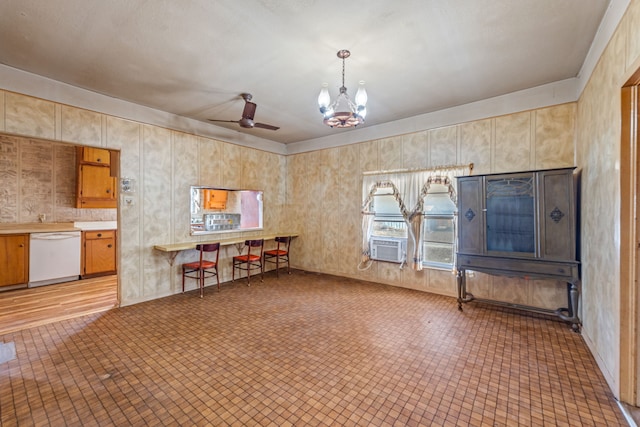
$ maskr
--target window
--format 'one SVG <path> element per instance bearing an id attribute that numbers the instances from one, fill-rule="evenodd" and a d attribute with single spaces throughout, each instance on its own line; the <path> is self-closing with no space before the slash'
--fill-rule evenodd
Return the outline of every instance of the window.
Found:
<path id="1" fill-rule="evenodd" d="M 406 242 L 406 264 L 415 271 L 421 271 L 427 264 L 431 268 L 452 268 L 454 264 L 455 246 L 455 237 L 457 222 L 456 211 L 455 177 L 467 175 L 471 172 L 473 164 L 453 166 L 440 166 L 429 169 L 369 172 L 363 173 L 362 186 L 363 201 L 361 206 L 362 212 L 361 259 L 358 269 L 368 269 L 372 260 L 380 259 L 377 255 L 378 243 L 397 241 L 395 246 Z M 380 236 L 380 233 L 396 233 L 402 231 L 404 237 Z M 375 242 L 370 238 L 375 235 L 379 238 Z M 385 206 L 390 207 L 387 212 Z"/>
<path id="2" fill-rule="evenodd" d="M 372 235 L 380 237 L 384 237 L 407 238 L 407 225 L 403 218 L 397 201 L 393 195 L 391 188 L 378 188 L 373 198 L 372 209 L 375 213 Z"/>
<path id="3" fill-rule="evenodd" d="M 442 184 L 437 184 L 433 183 L 430 187 L 424 202 L 423 235 L 422 243 L 423 245 L 423 265 L 431 267 L 452 269 L 454 263 L 455 247 L 455 229 L 454 216 L 456 209 L 455 203 L 451 200 L 448 187 Z"/>
<path id="4" fill-rule="evenodd" d="M 454 265 L 455 247 L 455 229 L 454 216 L 456 207 L 450 196 L 448 185 L 432 183 L 425 198 L 423 214 L 422 264 L 426 267 L 451 269 Z M 378 188 L 373 198 L 372 207 L 375 214 L 372 231 L 372 236 L 383 237 L 407 238 L 407 225 L 403 218 L 397 201 L 394 197 L 390 188 Z"/>

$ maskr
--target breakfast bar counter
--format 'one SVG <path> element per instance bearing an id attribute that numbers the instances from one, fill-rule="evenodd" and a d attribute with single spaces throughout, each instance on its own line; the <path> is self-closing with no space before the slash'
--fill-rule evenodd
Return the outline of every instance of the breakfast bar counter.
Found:
<path id="1" fill-rule="evenodd" d="M 249 240 L 264 239 L 265 241 L 272 240 L 279 236 L 283 236 L 298 237 L 299 233 L 281 233 L 277 234 L 253 235 L 251 236 L 237 237 L 222 239 L 215 239 L 204 241 L 175 243 L 171 244 L 155 245 L 154 249 L 169 254 L 169 262 L 172 266 L 175 258 L 180 251 L 196 249 L 196 245 L 204 244 L 218 243 L 222 246 L 226 246 L 235 245 L 240 255 L 244 246 L 245 241 Z"/>

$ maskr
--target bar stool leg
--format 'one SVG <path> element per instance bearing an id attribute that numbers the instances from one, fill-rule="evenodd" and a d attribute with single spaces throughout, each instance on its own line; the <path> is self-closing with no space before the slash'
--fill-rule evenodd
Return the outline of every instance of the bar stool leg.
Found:
<path id="1" fill-rule="evenodd" d="M 203 298 L 204 286 L 204 269 L 201 269 L 199 275 L 200 273 L 200 278 L 199 282 L 200 286 L 200 298 Z"/>

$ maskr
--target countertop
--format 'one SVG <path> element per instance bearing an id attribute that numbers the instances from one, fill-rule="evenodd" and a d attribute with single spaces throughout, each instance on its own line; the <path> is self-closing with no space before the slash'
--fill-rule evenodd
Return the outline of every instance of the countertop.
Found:
<path id="1" fill-rule="evenodd" d="M 90 222 L 74 222 L 75 227 L 81 230 L 113 230 L 117 229 L 117 221 L 92 221 Z"/>
<path id="2" fill-rule="evenodd" d="M 117 229 L 117 221 L 95 221 L 93 222 L 79 222 L 49 223 L 6 223 L 0 224 L 0 234 L 16 234 L 33 233 L 56 232 L 92 230 L 100 230 Z"/>
<path id="3" fill-rule="evenodd" d="M 247 240 L 257 239 L 274 240 L 276 236 L 290 236 L 294 238 L 298 236 L 298 233 L 281 233 L 279 234 L 269 234 L 250 236 L 222 239 L 213 240 L 207 241 L 187 242 L 159 245 L 155 245 L 154 249 L 164 252 L 176 252 L 178 251 L 194 249 L 197 244 L 219 243 L 223 246 L 238 244 L 242 244 Z"/>

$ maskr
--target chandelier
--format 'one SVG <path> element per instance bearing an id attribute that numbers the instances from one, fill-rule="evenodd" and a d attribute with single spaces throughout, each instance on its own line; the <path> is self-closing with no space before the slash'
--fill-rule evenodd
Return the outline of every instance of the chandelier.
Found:
<path id="1" fill-rule="evenodd" d="M 359 81 L 359 86 L 355 98 L 355 104 L 348 96 L 344 81 L 345 79 L 345 59 L 350 56 L 349 50 L 341 50 L 337 52 L 337 56 L 342 59 L 342 85 L 339 90 L 340 92 L 336 99 L 331 103 L 330 95 L 327 88 L 328 84 L 324 83 L 318 98 L 319 109 L 324 118 L 323 123 L 331 127 L 343 128 L 350 127 L 354 127 L 364 122 L 366 111 L 367 94 L 364 88 L 364 81 Z"/>

